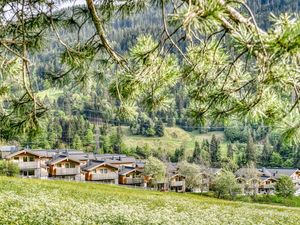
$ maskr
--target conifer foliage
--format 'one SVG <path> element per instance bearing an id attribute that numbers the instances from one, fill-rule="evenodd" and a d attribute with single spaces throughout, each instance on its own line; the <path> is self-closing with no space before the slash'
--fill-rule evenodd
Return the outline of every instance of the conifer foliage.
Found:
<path id="1" fill-rule="evenodd" d="M 43 50 L 43 44 L 53 38 L 60 47 L 60 52 L 52 57 L 60 59 L 53 71 L 44 71 L 56 85 L 81 85 L 86 87 L 96 74 L 110 74 L 111 81 L 110 95 L 116 99 L 116 110 L 119 118 L 132 118 L 136 116 L 138 108 L 143 108 L 153 118 L 158 111 L 165 112 L 171 109 L 172 96 L 169 91 L 180 82 L 184 87 L 189 100 L 186 113 L 195 124 L 205 124 L 208 120 L 223 121 L 229 117 L 261 122 L 280 131 L 283 138 L 296 142 L 300 132 L 299 109 L 299 72 L 300 26 L 299 17 L 286 14 L 278 16 L 271 15 L 270 25 L 267 30 L 260 27 L 249 8 L 244 1 L 206 0 L 181 0 L 177 1 L 159 0 L 134 1 L 130 0 L 118 1 L 111 0 L 99 1 L 87 0 L 81 5 L 71 5 L 69 11 L 62 7 L 71 2 L 66 0 L 23 0 L 19 1 L 5 0 L 0 2 L 0 77 L 1 81 L 0 92 L 0 132 L 6 138 L 18 132 L 36 132 L 41 125 L 40 120 L 51 107 L 39 97 L 33 83 L 33 68 L 32 55 Z M 130 51 L 125 54 L 120 53 L 110 39 L 105 29 L 114 16 L 132 17 L 138 13 L 146 10 L 151 7 L 157 7 L 161 15 L 160 33 L 155 38 L 147 33 L 137 39 Z M 74 31 L 78 34 L 70 41 L 63 38 L 60 33 L 61 29 Z M 92 23 L 93 33 L 87 37 L 82 35 L 84 27 Z M 149 136 L 155 134 L 155 130 L 150 130 Z"/>

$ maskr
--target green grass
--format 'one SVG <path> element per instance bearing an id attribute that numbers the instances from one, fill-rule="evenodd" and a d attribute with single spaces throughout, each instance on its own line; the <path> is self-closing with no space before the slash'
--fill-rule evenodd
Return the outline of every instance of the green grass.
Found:
<path id="1" fill-rule="evenodd" d="M 300 197 L 293 196 L 291 197 L 285 198 L 287 197 L 282 197 L 274 195 L 259 195 L 254 198 L 252 198 L 248 196 L 238 196 L 236 200 L 246 202 L 253 202 L 257 203 L 270 204 L 275 205 L 273 204 L 280 205 L 281 205 L 293 207 L 300 207 Z"/>
<path id="2" fill-rule="evenodd" d="M 62 181 L 50 181 L 0 177 L 0 224 L 146 224 L 253 224 L 299 224 L 300 216 L 300 209 L 277 206 L 262 205 L 251 203 L 233 202 L 205 197 L 191 194 L 169 193 L 165 193 L 114 186 L 88 183 L 82 183 Z"/>
<path id="3" fill-rule="evenodd" d="M 132 135 L 128 127 L 122 127 L 123 132 L 124 136 L 123 135 L 123 140 L 126 146 L 131 148 L 135 148 L 136 146 L 140 146 L 140 147 L 148 145 L 150 149 L 157 150 L 159 146 L 163 150 L 170 152 L 174 152 L 176 148 L 180 148 L 181 145 L 185 146 L 188 155 L 190 155 L 194 147 L 195 141 L 199 141 L 200 142 L 206 139 L 210 140 L 213 134 L 218 138 L 223 141 L 224 139 L 224 132 L 211 132 L 203 134 L 200 134 L 196 131 L 192 132 L 188 132 L 180 128 L 176 127 L 170 127 L 172 128 L 166 127 L 165 130 L 165 135 L 162 137 L 146 137 L 138 135 Z M 226 148 L 224 143 L 221 146 L 222 149 Z"/>

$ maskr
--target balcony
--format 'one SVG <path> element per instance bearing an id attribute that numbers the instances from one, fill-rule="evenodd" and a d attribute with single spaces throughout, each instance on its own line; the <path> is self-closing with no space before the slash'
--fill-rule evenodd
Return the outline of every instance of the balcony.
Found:
<path id="1" fill-rule="evenodd" d="M 21 171 L 22 170 L 31 169 L 35 169 L 40 168 L 40 162 L 36 161 L 32 161 L 34 162 L 19 162 L 18 165 Z"/>
<path id="2" fill-rule="evenodd" d="M 130 184 L 128 185 L 135 184 L 141 184 L 145 181 L 144 180 L 143 178 L 132 178 L 126 177 L 125 182 L 125 184 Z"/>
<path id="3" fill-rule="evenodd" d="M 56 168 L 55 171 L 56 171 L 55 175 L 75 175 L 80 173 L 80 168 Z"/>
<path id="4" fill-rule="evenodd" d="M 112 172 L 103 174 L 99 173 L 92 173 L 91 181 L 92 179 L 92 181 L 107 180 L 111 180 L 118 179 L 118 174 L 116 173 L 115 173 Z"/>
<path id="5" fill-rule="evenodd" d="M 185 182 L 183 181 L 172 181 L 170 184 L 171 187 L 177 187 L 184 186 Z"/>

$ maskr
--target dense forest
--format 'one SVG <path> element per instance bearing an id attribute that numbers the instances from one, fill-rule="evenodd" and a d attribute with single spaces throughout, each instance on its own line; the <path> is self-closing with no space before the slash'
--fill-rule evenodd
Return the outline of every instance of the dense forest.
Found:
<path id="1" fill-rule="evenodd" d="M 122 126 L 128 126 L 132 134 L 144 137 L 163 137 L 165 127 L 179 127 L 189 132 L 194 131 L 201 133 L 208 133 L 212 131 L 219 131 L 224 132 L 225 138 L 222 143 L 227 145 L 226 156 L 221 157 L 220 148 L 220 141 L 215 136 L 200 143 L 196 142 L 192 156 L 185 156 L 184 147 L 174 150 L 174 154 L 166 157 L 175 163 L 185 158 L 190 161 L 218 167 L 225 166 L 236 168 L 252 161 L 262 166 L 283 167 L 300 167 L 300 145 L 281 140 L 279 132 L 261 121 L 255 121 L 241 120 L 237 118 L 229 121 L 225 119 L 208 119 L 200 124 L 192 118 L 190 108 L 191 104 L 190 91 L 180 80 L 168 80 L 170 85 L 158 86 L 150 81 L 143 90 L 145 94 L 140 94 L 135 113 L 131 118 L 123 117 L 118 108 L 120 102 L 116 97 L 115 82 L 127 82 L 114 79 L 116 70 L 105 58 L 99 58 L 95 61 L 89 61 L 84 70 L 85 74 L 92 74 L 88 79 L 62 64 L 69 63 L 62 43 L 67 43 L 71 47 L 77 40 L 86 41 L 92 40 L 94 28 L 91 23 L 87 22 L 77 29 L 69 29 L 59 28 L 57 34 L 52 30 L 47 31 L 47 42 L 43 44 L 43 51 L 30 53 L 30 59 L 34 62 L 31 68 L 34 75 L 32 84 L 34 89 L 50 110 L 41 123 L 42 129 L 36 134 L 26 133 L 22 135 L 10 137 L 1 132 L 3 143 L 14 143 L 34 149 L 41 148 L 71 148 L 104 153 L 126 153 L 142 158 L 148 157 L 152 152 L 142 146 L 135 149 L 129 149 L 123 142 Z M 138 13 L 133 16 L 122 15 L 116 16 L 107 16 L 105 27 L 114 48 L 119 52 L 125 55 L 133 55 L 141 43 L 153 44 L 151 39 L 155 40 L 161 33 L 162 17 L 159 7 L 154 6 L 144 11 Z M 277 15 L 287 12 L 297 12 L 300 5 L 300 1 L 282 0 L 255 0 L 247 2 L 255 14 L 258 24 L 265 29 L 271 26 L 270 13 Z M 164 104 L 157 111 L 146 107 L 146 103 L 149 99 L 150 87 L 155 87 L 160 93 L 159 99 L 163 97 Z M 172 49 L 170 53 L 178 56 L 179 60 L 174 63 L 171 57 L 164 66 L 166 75 L 170 71 L 168 67 L 182 65 L 183 58 L 177 49 Z M 179 32 L 174 36 L 179 40 L 187 38 L 184 34 Z M 187 50 L 186 42 L 178 42 L 181 49 Z M 69 13 L 76 14 L 76 10 L 69 8 Z M 61 42 L 55 38 L 59 35 Z M 168 12 L 173 10 L 167 7 Z M 169 73 L 177 73 L 176 70 Z M 76 27 L 80 26 L 75 23 Z"/>

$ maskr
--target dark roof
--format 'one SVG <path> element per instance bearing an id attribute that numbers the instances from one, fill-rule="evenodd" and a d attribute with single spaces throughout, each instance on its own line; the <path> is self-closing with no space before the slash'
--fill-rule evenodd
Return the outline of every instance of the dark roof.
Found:
<path id="1" fill-rule="evenodd" d="M 137 172 L 142 173 L 142 170 L 138 169 L 134 167 L 130 167 L 124 166 L 122 167 L 120 167 L 120 169 L 119 174 L 121 175 L 125 175 L 132 172 Z"/>
<path id="2" fill-rule="evenodd" d="M 167 172 L 169 173 L 173 173 L 177 171 L 178 167 L 177 168 L 177 163 L 167 163 L 166 168 L 167 166 Z"/>
<path id="3" fill-rule="evenodd" d="M 123 158 L 115 159 L 105 159 L 105 161 L 112 164 L 127 163 L 135 163 L 136 161 L 137 160 L 133 157 L 121 157 Z"/>
<path id="4" fill-rule="evenodd" d="M 0 146 L 0 151 L 3 152 L 11 152 L 19 150 L 18 149 L 18 147 L 16 146 Z"/>
<path id="5" fill-rule="evenodd" d="M 75 163 L 79 163 L 81 162 L 77 160 L 72 158 L 71 156 L 59 155 L 57 156 L 56 156 L 52 159 L 47 162 L 47 164 L 52 165 L 56 164 L 65 160 L 70 161 L 77 162 Z"/>
<path id="6" fill-rule="evenodd" d="M 209 175 L 215 175 L 223 170 L 221 169 L 223 168 L 203 168 L 205 169 L 201 168 L 200 171 L 202 173 Z"/>
<path id="7" fill-rule="evenodd" d="M 88 171 L 90 171 L 98 167 L 102 166 L 106 166 L 117 169 L 119 168 L 115 166 L 108 163 L 104 161 L 101 161 L 93 160 L 91 161 L 90 161 L 88 165 L 84 167 L 83 166 L 83 170 Z"/>
<path id="8" fill-rule="evenodd" d="M 6 156 L 7 159 L 11 158 L 20 154 L 25 153 L 25 154 L 28 153 L 32 155 L 34 155 L 38 157 L 43 157 L 43 156 L 36 152 L 24 149 L 22 149 L 24 150 L 16 151 Z"/>
<path id="9" fill-rule="evenodd" d="M 299 170 L 295 168 L 291 169 L 283 168 L 266 168 L 271 174 L 273 176 L 276 178 L 278 178 L 282 176 L 290 176 L 294 174 L 295 172 L 299 171 Z"/>

